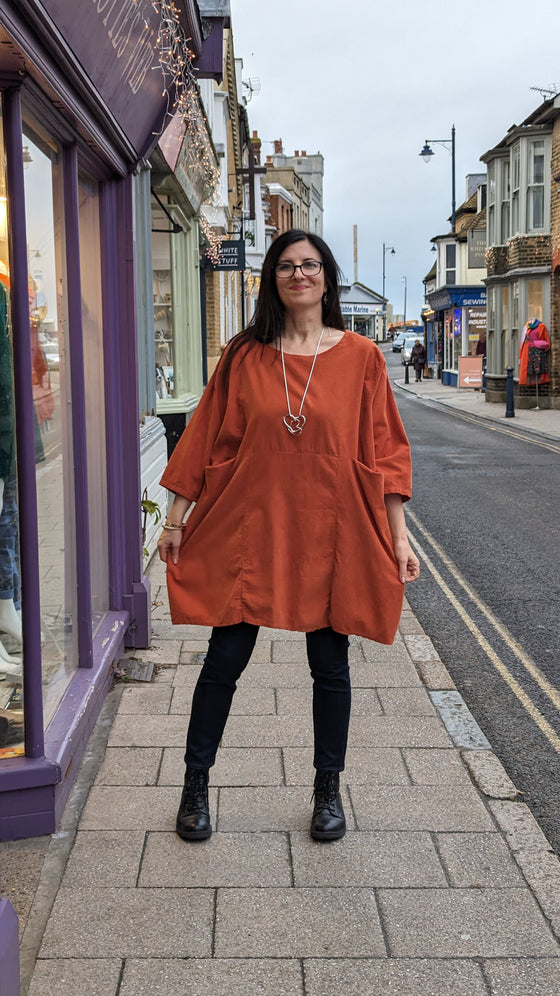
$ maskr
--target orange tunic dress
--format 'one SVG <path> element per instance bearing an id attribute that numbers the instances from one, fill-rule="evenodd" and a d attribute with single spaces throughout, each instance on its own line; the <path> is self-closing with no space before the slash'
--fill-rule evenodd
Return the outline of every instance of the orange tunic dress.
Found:
<path id="1" fill-rule="evenodd" d="M 411 470 L 409 446 L 388 381 L 384 359 L 376 344 L 348 330 L 337 344 L 318 356 L 303 409 L 307 422 L 300 436 L 290 435 L 282 421 L 287 405 L 279 351 L 269 345 L 240 350 L 233 359 L 227 390 L 218 366 L 206 389 L 196 411 L 174 451 L 161 481 L 166 488 L 196 502 L 187 520 L 177 565 L 168 561 L 167 578 L 172 622 L 222 626 L 242 622 L 289 630 L 310 631 L 329 626 L 340 633 L 360 635 L 388 645 L 393 641 L 401 614 L 404 587 L 399 578 L 384 501 L 385 493 L 400 493 L 406 501 L 411 494 Z M 286 353 L 285 363 L 292 410 L 297 411 L 314 358 Z"/>

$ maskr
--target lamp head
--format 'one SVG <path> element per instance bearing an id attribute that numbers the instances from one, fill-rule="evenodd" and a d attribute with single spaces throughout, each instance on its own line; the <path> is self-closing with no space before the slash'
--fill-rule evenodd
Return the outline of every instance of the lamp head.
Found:
<path id="1" fill-rule="evenodd" d="M 431 158 L 434 154 L 434 153 L 427 141 L 419 154 L 423 159 L 424 163 L 429 163 Z"/>

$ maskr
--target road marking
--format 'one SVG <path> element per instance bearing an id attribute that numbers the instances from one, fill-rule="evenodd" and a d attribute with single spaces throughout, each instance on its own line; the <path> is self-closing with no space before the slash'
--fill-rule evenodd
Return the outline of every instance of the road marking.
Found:
<path id="1" fill-rule="evenodd" d="M 420 395 L 413 395 L 416 399 L 435 409 L 445 408 L 448 413 L 458 418 L 499 433 L 504 434 L 524 442 L 532 443 L 555 453 L 560 453 L 560 446 L 552 441 L 548 442 L 533 433 L 531 429 L 509 427 L 492 424 L 488 416 L 478 416 L 465 413 L 450 406 Z"/>
<path id="2" fill-rule="evenodd" d="M 560 738 L 498 655 L 467 611 L 449 587 L 433 562 L 414 535 L 409 531 L 410 539 L 424 563 L 447 598 L 468 628 L 495 668 L 554 749 L 560 755 Z M 462 580 L 459 573 L 444 553 L 442 559 L 455 578 L 473 600 L 511 648 L 520 661 L 552 702 L 556 705 L 560 700 L 559 694 L 525 653 L 516 641 L 477 597 L 467 583 Z M 414 514 L 407 510 L 407 514 L 430 543 L 439 556 L 441 548 L 419 522 Z"/>
<path id="3" fill-rule="evenodd" d="M 472 587 L 463 577 L 456 566 L 435 539 L 425 528 L 414 513 L 407 510 L 407 514 L 442 561 L 456 581 L 463 589 L 471 600 L 490 623 L 555 707 L 560 711 L 560 691 L 554 687 L 508 629 L 495 615 L 492 611 L 479 597 Z"/>

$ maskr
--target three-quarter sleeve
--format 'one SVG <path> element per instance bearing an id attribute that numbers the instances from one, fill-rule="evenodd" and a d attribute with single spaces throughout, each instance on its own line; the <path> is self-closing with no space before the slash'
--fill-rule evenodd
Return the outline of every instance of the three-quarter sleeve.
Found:
<path id="1" fill-rule="evenodd" d="M 234 362 L 230 371 L 229 379 L 226 383 L 219 363 L 204 391 L 196 410 L 173 451 L 160 483 L 167 489 L 192 501 L 197 501 L 203 488 L 206 468 L 211 465 L 221 463 L 236 456 L 245 428 L 243 413 L 238 403 L 235 382 Z"/>

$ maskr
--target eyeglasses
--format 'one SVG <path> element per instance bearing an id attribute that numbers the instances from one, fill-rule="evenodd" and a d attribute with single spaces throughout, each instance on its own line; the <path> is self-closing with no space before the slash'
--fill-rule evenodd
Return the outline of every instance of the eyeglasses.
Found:
<path id="1" fill-rule="evenodd" d="M 321 261 L 311 259 L 305 261 L 301 264 L 293 264 L 289 262 L 280 262 L 274 267 L 274 271 L 277 277 L 283 279 L 292 277 L 299 267 L 303 276 L 313 276 L 319 274 L 323 266 Z"/>

